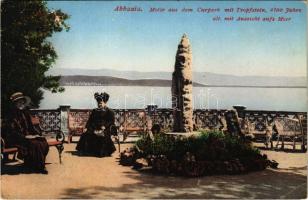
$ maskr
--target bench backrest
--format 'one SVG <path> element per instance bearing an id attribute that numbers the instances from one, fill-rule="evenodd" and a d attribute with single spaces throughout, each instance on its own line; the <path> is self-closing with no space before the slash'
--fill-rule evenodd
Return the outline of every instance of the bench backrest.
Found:
<path id="1" fill-rule="evenodd" d="M 301 135 L 303 134 L 301 128 L 301 126 L 299 120 L 295 119 L 288 118 L 284 117 L 285 118 L 276 118 L 274 122 L 275 125 L 277 130 L 278 134 L 284 136 L 292 136 Z"/>
<path id="2" fill-rule="evenodd" d="M 75 135 L 81 135 L 83 132 L 89 117 L 91 112 L 90 110 L 78 110 L 74 111 L 70 111 L 68 115 L 68 128 L 70 132 L 74 132 Z"/>
<path id="3" fill-rule="evenodd" d="M 124 130 L 131 131 L 145 131 L 146 129 L 146 113 L 145 111 L 133 110 L 128 111 L 130 112 L 125 112 Z"/>
<path id="4" fill-rule="evenodd" d="M 115 111 L 115 125 L 119 127 L 121 130 L 128 131 L 144 131 L 146 128 L 146 113 L 145 111 L 135 110 L 131 110 L 127 111 L 123 110 L 118 110 L 120 111 Z M 75 135 L 81 135 L 83 132 L 91 112 L 91 110 L 82 109 L 84 110 L 79 109 L 81 110 L 71 110 L 68 115 L 68 125 L 69 131 Z"/>

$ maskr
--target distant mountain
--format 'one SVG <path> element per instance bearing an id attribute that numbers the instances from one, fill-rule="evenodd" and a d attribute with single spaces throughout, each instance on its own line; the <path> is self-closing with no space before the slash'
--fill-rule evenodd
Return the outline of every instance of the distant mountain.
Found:
<path id="1" fill-rule="evenodd" d="M 144 79 L 158 79 L 171 80 L 171 72 L 149 72 L 129 71 L 125 71 L 109 69 L 98 69 L 100 70 L 92 69 L 81 69 L 75 68 L 77 69 L 57 68 L 53 68 L 49 70 L 49 74 L 56 75 L 64 75 L 62 76 L 69 75 L 75 75 L 96 76 L 108 76 L 127 79 L 133 80 Z"/>
<path id="2" fill-rule="evenodd" d="M 155 79 L 148 79 L 130 80 L 126 79 L 107 76 L 88 76 L 78 75 L 75 75 L 71 76 L 62 76 L 60 80 L 60 84 L 63 85 L 77 86 L 92 85 L 100 85 L 121 86 L 150 86 L 167 87 L 171 86 L 171 80 Z M 206 86 L 198 83 L 193 83 L 193 86 L 201 87 L 202 86 Z"/>
<path id="3" fill-rule="evenodd" d="M 93 69 L 80 69 L 52 68 L 48 74 L 53 75 L 62 75 L 61 83 L 66 84 L 74 78 L 75 83 L 80 82 L 87 80 L 92 82 L 112 85 L 122 85 L 125 83 L 132 85 L 140 84 L 143 85 L 151 85 L 162 86 L 171 85 L 170 81 L 172 77 L 172 72 L 149 72 L 129 71 L 125 71 L 106 69 L 101 69 L 97 70 Z M 239 76 L 222 74 L 218 74 L 206 72 L 193 72 L 193 79 L 194 83 L 200 86 L 204 85 L 217 86 L 257 86 L 293 87 L 306 87 L 307 83 L 307 78 L 304 76 L 299 77 L 265 76 Z M 91 76 L 92 78 L 88 77 Z"/>

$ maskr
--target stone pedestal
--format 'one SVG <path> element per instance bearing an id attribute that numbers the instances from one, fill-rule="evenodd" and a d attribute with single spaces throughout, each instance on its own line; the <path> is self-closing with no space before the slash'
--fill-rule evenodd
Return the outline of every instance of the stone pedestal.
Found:
<path id="1" fill-rule="evenodd" d="M 63 135 L 67 136 L 69 135 L 68 124 L 68 114 L 70 110 L 70 105 L 60 105 L 59 107 L 61 119 L 61 131 L 65 134 Z"/>

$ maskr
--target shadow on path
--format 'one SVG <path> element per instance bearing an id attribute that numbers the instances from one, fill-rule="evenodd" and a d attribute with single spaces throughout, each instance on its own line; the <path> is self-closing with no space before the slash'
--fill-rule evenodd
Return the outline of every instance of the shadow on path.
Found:
<path id="1" fill-rule="evenodd" d="M 61 198 L 158 198 L 162 199 L 179 198 L 257 198 L 290 198 L 294 199 L 299 198 L 306 198 L 307 194 L 306 190 L 307 186 L 307 180 L 305 175 L 296 173 L 297 171 L 306 169 L 306 167 L 302 167 L 298 168 L 290 168 L 289 171 L 268 169 L 263 171 L 250 173 L 243 175 L 227 175 L 207 176 L 199 178 L 193 178 L 166 176 L 159 176 L 151 174 L 148 172 L 140 172 L 131 171 L 121 174 L 121 176 L 126 176 L 138 182 L 134 184 L 124 184 L 119 187 L 105 187 L 101 186 L 74 188 L 68 188 L 63 191 Z"/>
<path id="2" fill-rule="evenodd" d="M 15 163 L 11 165 L 9 165 L 5 164 L 1 165 L 1 175 L 11 175 L 28 174 L 41 174 L 40 172 L 29 169 L 24 167 L 23 163 Z M 52 163 L 46 163 L 46 165 L 50 164 Z"/>
<path id="3" fill-rule="evenodd" d="M 308 151 L 306 150 L 304 151 L 300 149 L 296 149 L 284 148 L 284 149 L 272 147 L 274 148 L 270 149 L 272 148 L 261 147 L 257 146 L 259 147 L 255 147 L 261 150 L 271 151 L 280 152 L 295 153 L 302 153 L 304 154 Z"/>

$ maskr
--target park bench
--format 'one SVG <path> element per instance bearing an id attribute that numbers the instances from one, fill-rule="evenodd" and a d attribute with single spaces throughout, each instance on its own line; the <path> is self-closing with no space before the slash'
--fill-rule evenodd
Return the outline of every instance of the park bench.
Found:
<path id="1" fill-rule="evenodd" d="M 274 122 L 275 127 L 277 131 L 278 135 L 276 147 L 277 149 L 280 144 L 282 150 L 286 144 L 284 141 L 289 140 L 293 143 L 289 144 L 292 145 L 294 151 L 296 148 L 296 144 L 298 141 L 301 145 L 301 150 L 305 152 L 305 147 L 307 143 L 307 119 L 303 119 L 303 117 L 299 116 L 298 119 L 293 119 L 285 117 L 283 118 L 276 118 Z"/>
<path id="2" fill-rule="evenodd" d="M 119 133 L 122 134 L 123 134 L 123 142 L 126 140 L 129 135 L 133 135 L 132 133 L 139 135 L 143 134 L 147 132 L 147 125 L 146 112 L 145 110 L 139 111 L 141 110 L 132 110 L 128 111 L 125 111 L 124 114 L 124 123 L 120 124 L 119 122 Z"/>
<path id="3" fill-rule="evenodd" d="M 247 120 L 249 132 L 250 133 L 254 136 L 254 139 L 252 139 L 256 142 L 263 142 L 267 149 L 268 148 L 270 143 L 270 148 L 273 148 L 273 132 L 272 128 L 273 128 L 272 124 L 271 124 L 267 122 L 269 121 L 265 120 L 264 124 L 262 124 L 254 122 L 250 122 Z"/>
<path id="4" fill-rule="evenodd" d="M 39 130 L 42 134 L 42 136 L 46 138 L 48 143 L 49 147 L 56 147 L 57 151 L 58 151 L 59 161 L 61 164 L 62 162 L 62 153 L 64 149 L 63 143 L 65 138 L 63 133 L 60 131 L 51 132 L 45 133 L 40 126 L 40 122 L 38 117 L 32 117 L 32 122 L 35 128 L 38 128 Z M 18 151 L 18 147 L 6 147 L 6 143 L 4 139 L 1 136 L 1 158 L 3 158 L 9 155 L 10 154 L 14 154 L 13 159 L 16 159 L 16 155 Z"/>
<path id="5" fill-rule="evenodd" d="M 117 129 L 118 135 L 122 134 L 123 136 L 122 142 L 124 142 L 131 133 L 136 133 L 138 134 L 143 133 L 147 130 L 146 125 L 146 115 L 145 111 L 133 110 L 128 111 L 124 110 L 121 114 L 122 115 L 115 115 L 115 124 Z M 69 111 L 68 118 L 68 128 L 69 132 L 68 139 L 68 143 L 72 142 L 72 137 L 75 136 L 81 136 L 85 131 L 85 127 L 91 112 L 90 110 L 82 109 L 74 110 Z"/>
<path id="6" fill-rule="evenodd" d="M 68 113 L 68 143 L 71 143 L 72 141 L 73 136 L 81 136 L 85 131 L 86 124 L 89 118 L 91 111 L 89 110 L 83 109 L 79 109 L 77 110 L 73 110 Z"/>

